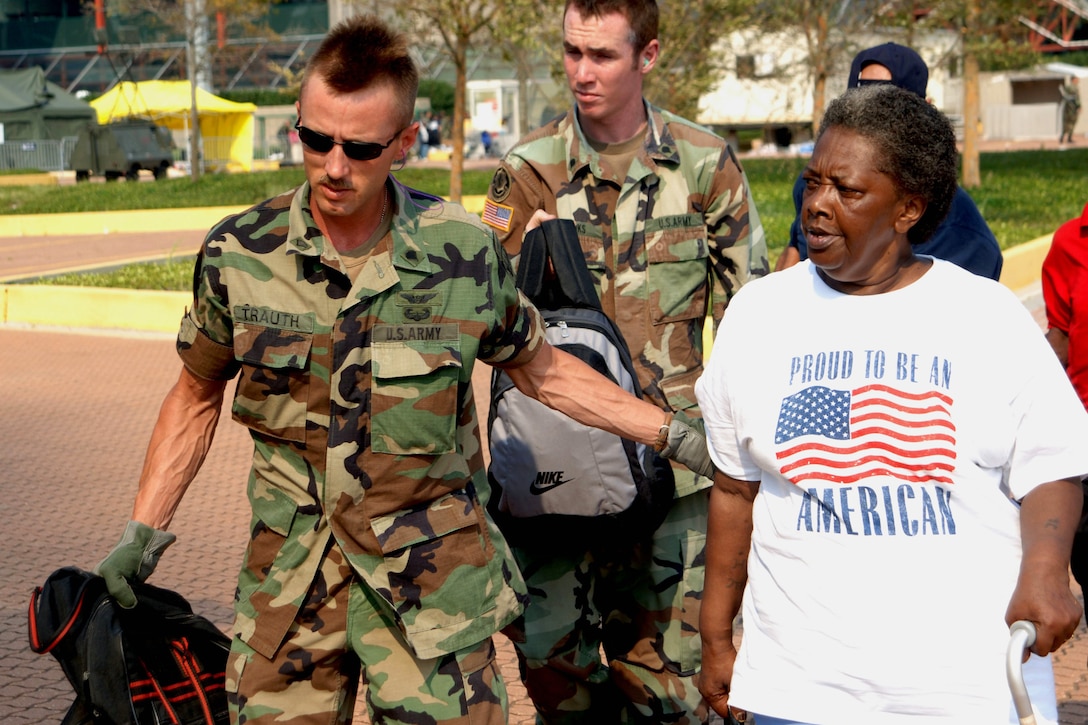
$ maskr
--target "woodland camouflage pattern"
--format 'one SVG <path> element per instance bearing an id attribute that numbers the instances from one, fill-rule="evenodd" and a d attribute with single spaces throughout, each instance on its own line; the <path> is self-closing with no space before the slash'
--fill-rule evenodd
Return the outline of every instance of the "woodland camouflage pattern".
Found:
<path id="1" fill-rule="evenodd" d="M 705 574 L 706 517 L 708 489 L 676 500 L 668 516 L 653 537 L 627 545 L 623 551 L 592 551 L 585 555 L 515 548 L 515 555 L 530 586 L 531 602 L 523 618 L 505 631 L 513 637 L 524 660 L 526 688 L 548 725 L 576 725 L 580 723 L 626 723 L 693 725 L 706 722 L 708 711 L 696 686 L 701 656 L 698 621 Z M 601 667 L 602 646 L 609 667 Z"/>
<path id="2" fill-rule="evenodd" d="M 226 686 L 234 720 L 247 725 L 282 725 L 287 722 L 347 723 L 354 714 L 361 674 L 360 661 L 351 651 L 367 653 L 366 698 L 370 722 L 409 722 L 421 725 L 469 721 L 483 725 L 506 725 L 509 701 L 498 667 L 491 637 L 458 652 L 427 660 L 416 659 L 397 640 L 400 635 L 395 624 L 370 602 L 338 546 L 330 545 L 313 585 L 314 596 L 308 597 L 286 639 L 270 661 L 235 639 L 226 670 Z M 365 628 L 352 627 L 349 618 L 366 622 Z"/>
<path id="3" fill-rule="evenodd" d="M 528 135 L 506 155 L 488 191 L 489 201 L 509 208 L 510 224 L 492 223 L 508 253 L 517 260 L 526 224 L 534 211 L 540 209 L 575 222 L 604 310 L 620 327 L 636 364 L 645 398 L 668 410 L 678 410 L 699 418 L 693 385 L 703 370 L 703 325 L 709 310 L 716 326 L 733 294 L 746 282 L 769 272 L 765 237 L 741 166 L 724 140 L 697 125 L 647 104 L 649 123 L 646 144 L 632 162 L 626 178 L 620 179 L 588 144 L 574 121 L 573 110 Z M 678 497 L 710 486 L 710 481 L 674 464 Z"/>
<path id="4" fill-rule="evenodd" d="M 378 247 L 352 286 L 339 257 L 312 221 L 306 185 L 222 221 L 208 234 L 197 266 L 193 307 L 183 320 L 177 347 L 184 363 L 194 374 L 211 380 L 239 376 L 232 417 L 250 429 L 255 446 L 248 491 L 252 507 L 251 539 L 239 580 L 236 630 L 244 643 L 266 657 L 273 658 L 310 589 L 333 538 L 383 619 L 394 624 L 419 659 L 433 658 L 479 644 L 520 614 L 526 588 L 504 540 L 484 512 L 487 485 L 471 381 L 475 359 L 497 364 L 525 362 L 535 354 L 543 340 L 540 315 L 516 289 L 509 263 L 490 230 L 459 207 L 394 186 L 397 214 L 392 226 L 392 247 Z M 374 623 L 352 621 L 361 632 Z"/>

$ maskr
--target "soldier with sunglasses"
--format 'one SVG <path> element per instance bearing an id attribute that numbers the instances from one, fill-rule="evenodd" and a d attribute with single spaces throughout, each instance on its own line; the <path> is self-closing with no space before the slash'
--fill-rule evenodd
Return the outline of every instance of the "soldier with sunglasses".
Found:
<path id="1" fill-rule="evenodd" d="M 487 484 L 471 379 L 476 359 L 507 369 L 519 389 L 583 422 L 643 443 L 664 446 L 665 411 L 632 396 L 544 341 L 542 317 L 516 288 L 510 265 L 493 232 L 462 208 L 399 185 L 389 171 L 413 146 L 419 125 L 411 120 L 419 78 L 404 39 L 373 18 L 357 15 L 334 28 L 307 65 L 297 106 L 299 136 L 304 148 L 306 184 L 221 221 L 207 236 L 197 263 L 192 306 L 182 321 L 177 346 L 184 367 L 155 424 L 132 515 L 121 541 L 97 568 L 122 606 L 136 604 L 129 581 L 145 579 L 174 536 L 165 531 L 211 444 L 228 380 L 238 378 L 232 413 L 255 440 L 248 492 L 252 508 L 251 535 L 238 581 L 234 641 L 226 675 L 233 723 L 350 723 L 360 677 L 366 684 L 370 722 L 505 724 L 509 708 L 490 637 L 520 615 L 528 595 L 505 540 L 485 512 Z"/>

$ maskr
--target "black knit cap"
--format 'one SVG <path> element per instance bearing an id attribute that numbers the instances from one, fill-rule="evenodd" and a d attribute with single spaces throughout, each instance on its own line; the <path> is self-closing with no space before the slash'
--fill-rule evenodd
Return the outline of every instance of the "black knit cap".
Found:
<path id="1" fill-rule="evenodd" d="M 920 56 L 912 48 L 889 42 L 860 52 L 853 58 L 847 88 L 859 87 L 859 75 L 866 66 L 875 63 L 882 65 L 890 71 L 892 78 L 891 83 L 925 99 L 928 79 L 928 68 Z"/>

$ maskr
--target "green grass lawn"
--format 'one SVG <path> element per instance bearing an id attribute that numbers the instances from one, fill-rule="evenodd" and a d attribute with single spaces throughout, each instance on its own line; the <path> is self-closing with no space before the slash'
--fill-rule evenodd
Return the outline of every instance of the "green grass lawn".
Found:
<path id="1" fill-rule="evenodd" d="M 1088 149 L 1079 148 L 1062 151 L 1027 151 L 981 154 L 981 188 L 968 190 L 1004 249 L 1053 233 L 1062 223 L 1081 214 L 1088 199 Z"/>
<path id="2" fill-rule="evenodd" d="M 1061 223 L 1079 214 L 1088 200 L 1088 148 L 1059 151 L 1019 151 L 981 154 L 982 186 L 968 190 L 1004 249 L 1051 234 Z M 105 210 L 247 205 L 255 203 L 299 184 L 304 178 L 300 167 L 259 173 L 206 175 L 195 183 L 185 178 L 146 183 L 77 184 L 73 186 L 0 186 L 0 214 L 54 213 Z M 786 243 L 794 213 L 791 195 L 792 183 L 808 160 L 803 158 L 749 158 L 742 159 L 766 234 L 773 261 Z M 400 182 L 434 195 L 448 196 L 449 171 L 408 167 L 395 173 Z M 462 190 L 465 196 L 485 194 L 492 174 L 488 171 L 465 171 Z M 188 261 L 178 262 L 186 271 L 171 275 L 181 279 L 181 289 L 189 289 Z M 125 279 L 112 286 L 131 286 L 132 280 L 124 275 L 144 276 L 139 270 L 109 275 Z M 148 288 L 171 288 L 156 273 Z M 85 274 L 79 278 L 81 284 L 91 284 Z"/>
<path id="3" fill-rule="evenodd" d="M 207 174 L 195 183 L 188 178 L 166 179 L 152 183 L 84 183 L 62 186 L 0 186 L 0 214 L 39 214 L 95 211 L 249 205 L 271 197 L 301 183 L 305 177 L 301 168 L 294 167 L 272 171 L 232 174 Z M 449 171 L 440 169 L 407 167 L 394 174 L 405 184 L 434 195 L 447 196 L 449 191 Z M 485 194 L 491 178 L 490 171 L 466 171 L 463 177 L 463 194 L 468 195 Z"/>
<path id="4" fill-rule="evenodd" d="M 190 291 L 192 287 L 195 254 L 170 258 L 160 262 L 147 262 L 125 265 L 112 269 L 96 272 L 70 273 L 30 279 L 29 284 L 165 291 Z"/>

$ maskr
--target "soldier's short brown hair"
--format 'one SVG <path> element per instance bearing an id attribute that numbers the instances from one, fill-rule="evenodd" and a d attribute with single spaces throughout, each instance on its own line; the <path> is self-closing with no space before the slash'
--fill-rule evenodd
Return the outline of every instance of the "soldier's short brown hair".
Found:
<path id="1" fill-rule="evenodd" d="M 403 35 L 392 30 L 374 15 L 357 15 L 340 22 L 330 30 L 306 65 L 302 82 L 303 90 L 311 77 L 317 75 L 333 90 L 339 93 L 351 93 L 379 83 L 386 83 L 396 91 L 402 103 L 402 125 L 408 125 L 412 120 L 419 81 L 418 70 L 410 55 L 407 41 Z"/>
<path id="2" fill-rule="evenodd" d="M 659 10 L 655 0 L 567 0 L 564 11 L 564 17 L 573 7 L 581 16 L 600 18 L 608 14 L 619 13 L 625 17 L 632 29 L 631 42 L 636 55 L 658 36 Z"/>

